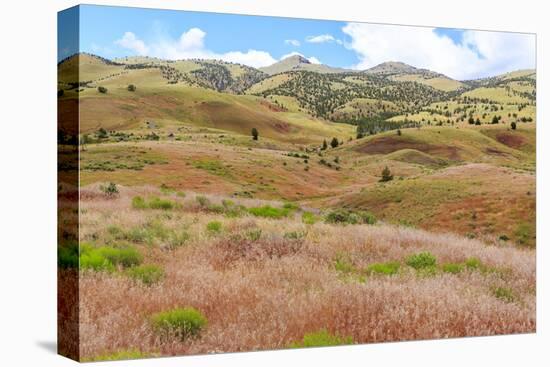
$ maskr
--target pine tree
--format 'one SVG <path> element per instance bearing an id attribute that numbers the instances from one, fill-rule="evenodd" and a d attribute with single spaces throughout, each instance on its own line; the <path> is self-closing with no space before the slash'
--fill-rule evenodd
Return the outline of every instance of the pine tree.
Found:
<path id="1" fill-rule="evenodd" d="M 380 180 L 380 182 L 387 182 L 393 180 L 393 175 L 392 175 L 390 170 L 387 165 L 382 171 L 382 176 Z"/>

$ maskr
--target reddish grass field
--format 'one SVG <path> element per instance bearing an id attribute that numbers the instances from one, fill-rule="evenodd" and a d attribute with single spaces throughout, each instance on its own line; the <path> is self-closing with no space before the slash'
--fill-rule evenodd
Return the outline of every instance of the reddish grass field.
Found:
<path id="1" fill-rule="evenodd" d="M 97 245 L 121 242 L 122 232 L 162 222 L 149 244 L 133 242 L 147 263 L 159 265 L 166 273 L 162 280 L 150 286 L 132 280 L 120 269 L 113 272 L 82 271 L 80 283 L 81 357 L 88 360 L 135 349 L 145 356 L 227 352 L 285 348 L 306 334 L 324 329 L 335 335 L 351 337 L 354 343 L 362 343 L 535 332 L 535 251 L 504 244 L 482 242 L 451 234 L 435 234 L 424 231 L 381 224 L 373 225 L 303 224 L 299 210 L 284 219 L 259 218 L 247 214 L 233 218 L 206 210 L 197 203 L 196 195 L 188 192 L 184 199 L 174 194 L 165 195 L 154 187 L 121 188 L 118 197 L 110 198 L 101 193 L 95 185 L 82 190 L 81 222 L 83 242 L 98 238 Z M 208 320 L 208 325 L 199 337 L 182 341 L 176 338 L 166 339 L 155 333 L 149 318 L 156 312 L 189 305 L 201 311 Z M 172 210 L 134 209 L 130 201 L 136 196 L 157 195 L 180 204 Z M 427 251 L 434 255 L 438 263 L 426 273 L 405 264 L 409 255 Z M 369 264 L 399 262 L 399 270 L 393 275 L 368 273 Z M 189 237 L 183 246 L 171 248 L 169 237 L 163 237 L 161 232 L 170 233 L 184 228 Z M 463 268 L 455 273 L 445 271 L 447 264 L 461 264 L 475 258 L 477 265 Z M 251 199 L 236 202 L 249 208 L 267 203 Z M 210 232 L 207 224 L 213 221 L 221 222 L 220 232 Z M 207 197 L 212 204 L 221 203 L 223 197 Z M 252 238 L 246 236 L 251 233 L 260 233 Z"/>

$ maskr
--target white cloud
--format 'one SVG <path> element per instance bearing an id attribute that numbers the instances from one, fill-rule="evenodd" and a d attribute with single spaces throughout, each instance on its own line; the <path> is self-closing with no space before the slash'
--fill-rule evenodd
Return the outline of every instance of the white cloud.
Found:
<path id="1" fill-rule="evenodd" d="M 271 65 L 277 61 L 267 52 L 263 51 L 253 50 L 251 49 L 244 53 L 239 51 L 228 52 L 224 54 L 220 55 L 221 60 L 232 62 L 239 63 L 247 65 L 254 67 L 262 67 Z"/>
<path id="2" fill-rule="evenodd" d="M 279 59 L 281 60 L 293 56 L 300 56 L 308 60 L 310 63 L 315 64 L 321 64 L 321 62 L 315 57 L 307 57 L 302 54 L 298 52 L 295 51 L 284 55 Z"/>
<path id="3" fill-rule="evenodd" d="M 298 47 L 302 44 L 297 40 L 293 39 L 288 39 L 284 41 L 285 44 L 290 45 L 297 47 Z"/>
<path id="4" fill-rule="evenodd" d="M 351 42 L 345 44 L 346 47 L 356 52 L 360 61 L 352 68 L 359 69 L 366 69 L 386 61 L 401 61 L 416 67 L 425 68 L 462 80 L 495 75 L 509 71 L 525 68 L 535 68 L 535 39 L 534 35 L 500 32 L 474 31 L 464 31 L 461 43 L 457 44 L 449 37 L 435 33 L 433 28 L 349 23 L 341 30 L 351 37 Z"/>
<path id="5" fill-rule="evenodd" d="M 180 36 L 179 45 L 182 49 L 192 50 L 203 49 L 204 45 L 204 39 L 207 33 L 198 28 L 192 28 L 185 32 Z"/>
<path id="6" fill-rule="evenodd" d="M 332 35 L 328 34 L 321 34 L 323 35 L 311 36 L 306 37 L 306 42 L 313 43 L 318 43 L 333 42 L 336 40 L 335 39 Z"/>
<path id="7" fill-rule="evenodd" d="M 161 38 L 156 42 L 148 45 L 143 41 L 139 39 L 131 32 L 126 32 L 120 40 L 115 41 L 115 44 L 139 54 L 168 59 L 188 59 L 192 58 L 205 59 L 214 59 L 243 64 L 254 67 L 258 67 L 269 66 L 277 61 L 268 52 L 250 49 L 245 52 L 239 51 L 232 51 L 224 53 L 217 53 L 210 50 L 205 47 L 206 32 L 198 28 L 191 28 L 185 32 L 176 40 L 165 37 Z"/>
<path id="8" fill-rule="evenodd" d="M 148 53 L 148 49 L 144 42 L 136 37 L 134 33 L 130 32 L 125 32 L 121 39 L 115 41 L 115 45 L 116 44 L 124 48 L 130 49 L 139 55 L 145 55 Z"/>

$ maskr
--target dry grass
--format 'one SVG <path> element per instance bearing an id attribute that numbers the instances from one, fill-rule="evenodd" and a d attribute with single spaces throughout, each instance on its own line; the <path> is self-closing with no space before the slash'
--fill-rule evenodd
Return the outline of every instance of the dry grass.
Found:
<path id="1" fill-rule="evenodd" d="M 117 226 L 125 230 L 159 220 L 167 231 L 184 228 L 190 237 L 186 244 L 171 250 L 159 245 L 136 244 L 147 262 L 164 267 L 165 277 L 160 283 L 150 286 L 139 284 L 120 273 L 82 272 L 80 283 L 80 325 L 81 357 L 90 358 L 126 350 L 136 350 L 148 354 L 172 355 L 284 348 L 292 342 L 301 340 L 304 334 L 324 329 L 335 335 L 350 336 L 358 343 L 531 332 L 535 331 L 535 252 L 509 246 L 501 247 L 449 234 L 431 234 L 425 231 L 382 225 L 339 226 L 320 223 L 305 226 L 299 216 L 275 220 L 247 216 L 232 218 L 206 212 L 195 206 L 193 194 L 188 192 L 185 199 L 167 196 L 182 203 L 181 208 L 169 211 L 132 209 L 131 198 L 135 195 L 161 195 L 156 188 L 120 188 L 120 195 L 112 200 L 93 194 L 98 188 L 88 187 L 82 191 L 92 199 L 82 201 L 82 238 L 100 245 L 112 241 L 107 226 Z M 176 307 L 195 307 L 208 318 L 208 326 L 198 338 L 186 340 L 168 339 L 155 335 L 150 323 L 151 314 Z M 427 250 L 435 255 L 439 264 L 461 262 L 473 257 L 478 258 L 485 267 L 454 274 L 437 271 L 434 276 L 421 276 L 404 264 L 405 256 Z M 365 276 L 359 271 L 374 262 L 400 261 L 403 270 L 392 276 Z M 334 268 L 334 258 L 344 255 L 358 272 L 345 275 Z M 495 287 L 505 287 L 515 294 L 512 302 L 494 296 Z M 213 234 L 206 231 L 206 224 L 214 220 L 222 223 L 221 233 Z M 263 204 L 258 201 L 234 200 L 238 204 L 249 206 Z M 223 198 L 209 197 L 214 204 Z M 295 231 L 299 236 L 284 236 Z"/>

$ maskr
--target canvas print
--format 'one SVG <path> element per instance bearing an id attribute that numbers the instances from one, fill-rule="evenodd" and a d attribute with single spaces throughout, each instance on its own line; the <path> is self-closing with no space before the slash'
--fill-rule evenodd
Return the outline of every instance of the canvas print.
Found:
<path id="1" fill-rule="evenodd" d="M 85 5 L 60 11 L 57 64 L 59 241 L 58 249 L 59 353 L 81 361 L 91 361 L 328 346 L 536 332 L 536 160 L 536 38 L 534 34 L 320 20 Z"/>

